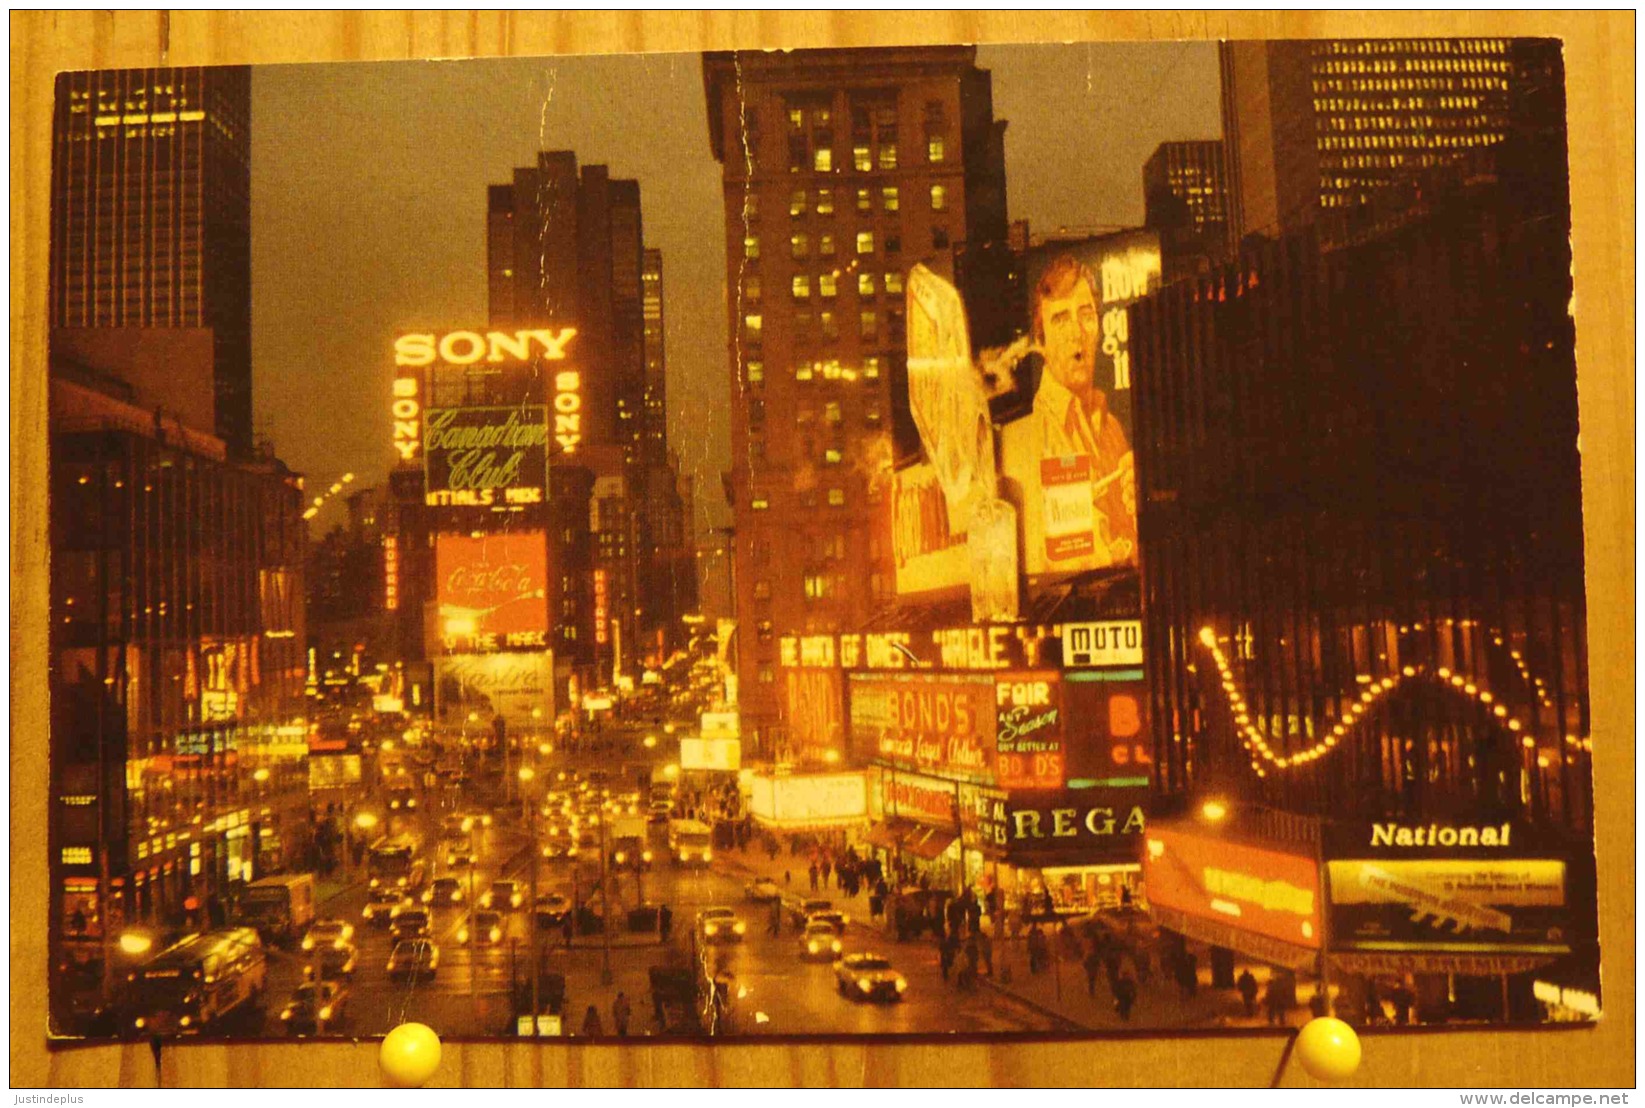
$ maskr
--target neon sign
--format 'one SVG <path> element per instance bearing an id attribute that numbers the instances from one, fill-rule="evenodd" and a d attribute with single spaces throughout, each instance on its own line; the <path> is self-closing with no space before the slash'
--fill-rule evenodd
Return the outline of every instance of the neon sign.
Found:
<path id="1" fill-rule="evenodd" d="M 484 360 L 490 364 L 508 361 L 523 362 L 533 357 L 534 347 L 541 347 L 542 355 L 549 360 L 564 360 L 566 344 L 577 334 L 576 328 L 562 328 L 557 331 L 540 329 L 499 332 L 454 331 L 438 336 L 432 333 L 410 333 L 399 336 L 395 342 L 395 365 L 419 367 L 431 365 L 437 360 L 449 365 L 469 365 Z"/>

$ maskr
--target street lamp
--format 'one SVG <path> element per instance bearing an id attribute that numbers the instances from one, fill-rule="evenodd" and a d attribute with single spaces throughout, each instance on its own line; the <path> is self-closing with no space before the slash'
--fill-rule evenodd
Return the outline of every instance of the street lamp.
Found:
<path id="1" fill-rule="evenodd" d="M 129 957 L 137 958 L 146 954 L 152 949 L 154 940 L 149 932 L 133 930 L 121 934 L 118 941 L 118 946 L 121 952 Z"/>
<path id="2" fill-rule="evenodd" d="M 1205 820 L 1212 823 L 1219 823 L 1227 817 L 1229 811 L 1225 803 L 1214 799 L 1205 801 L 1201 806 L 1200 813 Z"/>

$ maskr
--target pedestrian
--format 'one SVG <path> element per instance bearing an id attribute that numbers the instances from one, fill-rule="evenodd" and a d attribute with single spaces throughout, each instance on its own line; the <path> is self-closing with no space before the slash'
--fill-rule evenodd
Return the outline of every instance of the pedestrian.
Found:
<path id="1" fill-rule="evenodd" d="M 1114 990 L 1115 996 L 1115 1007 L 1122 1021 L 1129 1021 L 1132 1009 L 1137 997 L 1137 984 L 1134 978 L 1127 974 L 1120 977 L 1115 984 Z"/>
<path id="2" fill-rule="evenodd" d="M 1197 956 L 1191 952 L 1184 951 L 1178 961 L 1178 979 L 1184 1000 L 1192 999 L 1197 993 Z"/>
<path id="3" fill-rule="evenodd" d="M 673 914 L 671 909 L 667 904 L 663 904 L 658 911 L 658 922 L 661 941 L 665 943 L 669 942 L 671 937 Z"/>
<path id="4" fill-rule="evenodd" d="M 614 1026 L 619 1037 L 627 1037 L 631 1013 L 631 1005 L 624 992 L 619 991 L 614 1001 L 612 1010 Z"/>
<path id="5" fill-rule="evenodd" d="M 1400 1026 L 1406 1026 L 1411 1022 L 1412 1010 L 1415 1000 L 1414 995 L 1402 980 L 1391 992 L 1390 997 L 1395 1007 L 1395 1023 Z"/>
<path id="6" fill-rule="evenodd" d="M 1322 1018 L 1329 1015 L 1329 1006 L 1325 987 L 1322 983 L 1316 990 L 1309 1002 L 1310 1013 L 1313 1018 Z"/>
<path id="7" fill-rule="evenodd" d="M 603 1027 L 598 1010 L 595 1005 L 590 1004 L 587 1008 L 581 1030 L 582 1035 L 592 1037 L 598 1037 L 603 1035 Z"/>
<path id="8" fill-rule="evenodd" d="M 808 872 L 810 885 L 810 889 L 815 892 L 818 888 L 819 872 L 819 866 L 814 859 L 810 864 Z"/>
<path id="9" fill-rule="evenodd" d="M 877 891 L 870 893 L 868 900 L 870 915 L 871 918 L 878 919 L 882 916 L 884 905 L 883 897 Z"/>
<path id="10" fill-rule="evenodd" d="M 975 987 L 981 959 L 980 945 L 977 934 L 973 933 L 965 940 L 964 953 L 964 965 L 961 977 L 962 984 L 969 989 Z"/>
<path id="11" fill-rule="evenodd" d="M 1083 966 L 1087 980 L 1088 988 L 1088 996 L 1094 999 L 1095 995 L 1095 986 L 1098 979 L 1098 974 L 1102 967 L 1102 959 L 1097 949 L 1093 946 L 1083 959 Z"/>
<path id="12" fill-rule="evenodd" d="M 939 940 L 939 958 L 941 974 L 944 981 L 948 982 L 956 953 L 957 941 L 952 935 L 942 935 Z"/>
<path id="13" fill-rule="evenodd" d="M 1236 988 L 1243 1001 L 1246 1017 L 1253 1017 L 1256 1013 L 1255 1005 L 1259 985 L 1247 966 L 1236 981 Z"/>
<path id="14" fill-rule="evenodd" d="M 1284 1021 L 1283 1016 L 1287 1007 L 1279 979 L 1275 976 L 1270 978 L 1264 996 L 1264 1003 L 1268 1025 L 1273 1026 L 1281 1025 Z"/>
<path id="15" fill-rule="evenodd" d="M 832 867 L 828 856 L 825 852 L 821 860 L 820 867 L 820 874 L 822 884 L 825 888 L 829 880 Z"/>
<path id="16" fill-rule="evenodd" d="M 785 887 L 791 886 L 792 882 L 792 875 L 790 870 L 785 869 L 784 874 L 784 883 Z"/>
<path id="17" fill-rule="evenodd" d="M 1026 944 L 1028 953 L 1030 972 L 1036 975 L 1044 971 L 1048 961 L 1049 946 L 1044 933 L 1037 922 L 1031 924 L 1027 935 Z"/>
<path id="18" fill-rule="evenodd" d="M 993 965 L 993 943 L 992 938 L 987 932 L 979 932 L 977 937 L 984 974 L 992 978 L 994 974 Z"/>

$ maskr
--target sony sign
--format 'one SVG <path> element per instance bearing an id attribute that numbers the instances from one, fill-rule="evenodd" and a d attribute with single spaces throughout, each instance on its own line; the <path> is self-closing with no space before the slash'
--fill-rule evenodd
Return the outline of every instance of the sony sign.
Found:
<path id="1" fill-rule="evenodd" d="M 402 462 L 416 461 L 421 442 L 421 405 L 419 395 L 419 380 L 413 376 L 402 376 L 394 379 L 391 407 L 393 422 L 393 444 Z"/>
<path id="2" fill-rule="evenodd" d="M 536 329 L 501 332 L 456 331 L 437 336 L 432 333 L 410 333 L 399 336 L 395 342 L 395 365 L 418 367 L 430 366 L 437 361 L 450 365 L 470 365 L 484 360 L 489 363 L 529 361 L 539 349 L 546 360 L 563 360 L 566 356 L 565 347 L 577 333 L 576 328 L 562 328 L 558 330 Z"/>

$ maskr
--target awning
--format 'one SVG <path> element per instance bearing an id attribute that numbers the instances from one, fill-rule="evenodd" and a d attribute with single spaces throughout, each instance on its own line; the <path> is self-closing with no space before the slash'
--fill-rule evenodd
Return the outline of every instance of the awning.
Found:
<path id="1" fill-rule="evenodd" d="M 1302 972 L 1317 967 L 1318 951 L 1286 943 L 1230 925 L 1203 919 L 1157 905 L 1150 906 L 1151 913 L 1160 926 L 1194 940 L 1216 946 L 1222 946 L 1265 963 Z"/>
<path id="2" fill-rule="evenodd" d="M 918 827 L 903 838 L 901 846 L 902 851 L 927 861 L 934 860 L 944 854 L 956 840 L 957 835 L 954 831 L 931 827 Z"/>
<path id="3" fill-rule="evenodd" d="M 872 846 L 889 851 L 895 851 L 900 843 L 900 836 L 888 825 L 881 823 L 876 823 L 871 825 L 863 836 L 863 840 Z"/>

